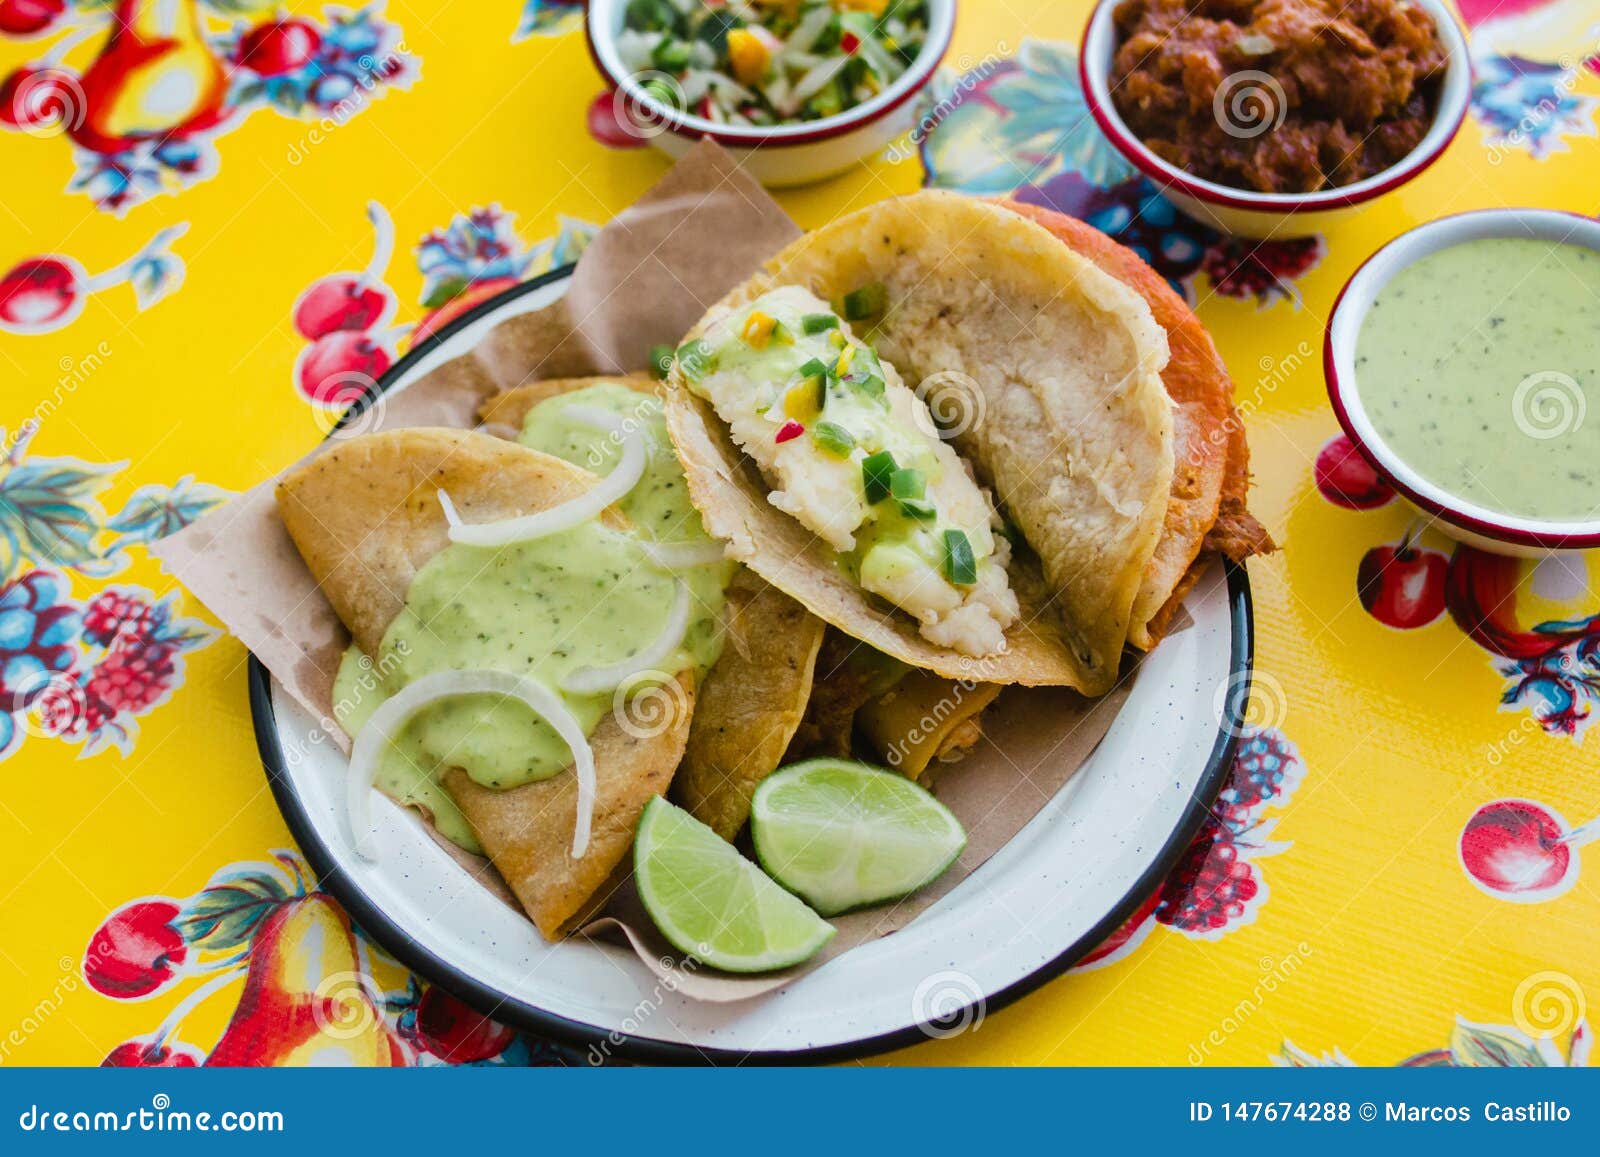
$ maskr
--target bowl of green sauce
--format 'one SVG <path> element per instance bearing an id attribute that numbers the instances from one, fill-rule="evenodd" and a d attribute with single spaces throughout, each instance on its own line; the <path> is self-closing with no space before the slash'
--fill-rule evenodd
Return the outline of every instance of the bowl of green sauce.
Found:
<path id="1" fill-rule="evenodd" d="M 1324 364 L 1330 400 L 1345 433 L 1376 471 L 1451 536 L 1488 550 L 1523 555 L 1600 546 L 1600 220 L 1552 210 L 1507 209 L 1470 212 L 1429 222 L 1400 236 L 1370 257 L 1343 288 L 1326 329 Z"/>

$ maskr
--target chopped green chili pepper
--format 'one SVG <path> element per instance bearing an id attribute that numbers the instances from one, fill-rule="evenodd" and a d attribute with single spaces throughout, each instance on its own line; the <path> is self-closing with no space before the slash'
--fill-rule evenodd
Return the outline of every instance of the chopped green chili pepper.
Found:
<path id="1" fill-rule="evenodd" d="M 675 355 L 673 347 L 665 344 L 658 344 L 651 347 L 649 353 L 649 363 L 652 374 L 659 380 L 665 380 L 669 374 Z"/>
<path id="2" fill-rule="evenodd" d="M 904 468 L 895 470 L 890 479 L 890 491 L 893 498 L 914 500 L 923 498 L 925 493 L 925 480 L 921 471 L 914 468 Z"/>
<path id="3" fill-rule="evenodd" d="M 897 467 L 892 454 L 887 451 L 879 451 L 864 458 L 862 462 L 863 482 L 867 503 L 876 504 L 891 496 L 891 478 Z"/>
<path id="4" fill-rule="evenodd" d="M 800 367 L 799 372 L 802 377 L 821 377 L 826 378 L 830 372 L 830 366 L 818 358 L 812 357 Z"/>
<path id="5" fill-rule="evenodd" d="M 802 319 L 802 330 L 807 335 L 816 335 L 837 328 L 839 321 L 835 315 L 826 313 L 806 314 Z"/>
<path id="6" fill-rule="evenodd" d="M 855 446 L 855 440 L 848 430 L 834 422 L 822 421 L 813 428 L 813 437 L 821 448 L 837 457 L 846 457 Z"/>
<path id="7" fill-rule="evenodd" d="M 957 529 L 948 529 L 943 532 L 944 558 L 944 571 L 947 578 L 955 585 L 970 585 L 976 582 L 977 566 L 970 542 L 965 532 Z"/>
<path id="8" fill-rule="evenodd" d="M 715 368 L 715 356 L 710 346 L 702 339 L 694 339 L 677 348 L 676 359 L 686 379 L 696 383 Z"/>
<path id="9" fill-rule="evenodd" d="M 842 304 L 842 313 L 847 320 L 854 321 L 864 320 L 883 313 L 887 305 L 887 295 L 885 286 L 881 283 L 871 283 L 845 295 Z"/>

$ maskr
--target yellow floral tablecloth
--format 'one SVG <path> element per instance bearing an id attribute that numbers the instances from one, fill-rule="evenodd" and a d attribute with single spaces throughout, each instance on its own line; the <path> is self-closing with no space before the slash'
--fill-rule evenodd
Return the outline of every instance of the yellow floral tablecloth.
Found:
<path id="1" fill-rule="evenodd" d="M 245 652 L 151 561 L 147 545 L 304 453 L 327 431 L 345 375 L 380 374 L 416 336 L 490 293 L 577 257 L 591 233 L 662 175 L 661 156 L 619 134 L 569 2 L 263 6 L 244 0 L 0 0 L 0 374 L 0 930 L 0 1064 L 560 1063 L 577 1055 L 482 1020 L 369 944 L 305 870 L 267 790 L 246 705 Z M 1253 564 L 1259 679 L 1250 730 L 1211 823 L 1161 890 L 1090 962 L 1004 1011 L 889 1059 L 902 1063 L 1587 1064 L 1586 994 L 1600 995 L 1600 877 L 1580 866 L 1600 801 L 1592 718 L 1600 696 L 1600 601 L 1595 557 L 1511 564 L 1440 539 L 1350 456 L 1323 396 L 1321 330 L 1337 289 L 1366 255 L 1410 225 L 1455 211 L 1506 204 L 1600 211 L 1600 19 L 1589 0 L 1461 0 L 1476 70 L 1470 118 L 1443 161 L 1330 237 L 1258 244 L 1223 238 L 1182 218 L 1103 143 L 1084 112 L 1074 64 L 1083 0 L 964 0 L 947 72 L 923 104 L 931 130 L 837 180 L 779 196 L 802 225 L 923 184 L 1021 196 L 1079 215 L 1137 248 L 1194 301 L 1228 361 L 1252 438 L 1256 509 L 1285 549 Z M 366 1026 L 328 1036 L 317 1002 Z M 158 144 L 134 138 L 140 115 L 172 131 Z"/>

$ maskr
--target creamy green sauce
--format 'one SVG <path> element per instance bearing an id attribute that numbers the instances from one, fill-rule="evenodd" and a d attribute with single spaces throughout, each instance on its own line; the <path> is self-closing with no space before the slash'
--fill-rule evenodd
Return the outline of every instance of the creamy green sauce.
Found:
<path id="1" fill-rule="evenodd" d="M 1590 398 L 1600 404 L 1600 254 L 1581 247 L 1525 239 L 1493 238 L 1467 242 L 1429 255 L 1401 270 L 1377 296 L 1357 340 L 1356 388 L 1379 435 L 1409 465 L 1440 488 L 1485 508 L 1530 518 L 1558 521 L 1592 518 L 1600 507 L 1600 413 L 1584 414 Z"/>
<path id="2" fill-rule="evenodd" d="M 618 664 L 639 653 L 663 631 L 674 597 L 674 576 L 652 564 L 640 551 L 639 538 L 678 543 L 710 542 L 688 498 L 686 485 L 667 439 L 659 400 L 618 386 L 601 385 L 546 400 L 530 412 L 520 441 L 603 475 L 616 466 L 622 442 L 565 417 L 565 408 L 576 403 L 605 408 L 638 423 L 650 449 L 645 477 L 618 505 L 636 529 L 618 532 L 594 520 L 562 533 L 495 549 L 452 544 L 419 569 L 374 663 L 353 647 L 346 653 L 334 689 L 337 718 L 353 736 L 385 697 L 425 674 L 448 669 L 496 669 L 535 676 L 553 689 L 577 668 Z M 571 752 L 551 727 L 518 701 L 477 694 L 440 701 L 417 713 L 380 759 L 377 785 L 396 800 L 428 809 L 442 835 L 471 850 L 478 850 L 469 827 L 438 781 L 443 768 L 460 766 L 478 783 L 504 789 L 548 778 L 571 765 Z M 691 591 L 691 622 L 680 651 L 662 665 L 664 673 L 706 672 L 720 654 L 723 590 L 734 564 L 720 563 L 680 573 Z M 588 735 L 612 707 L 612 693 L 591 696 L 561 695 Z"/>

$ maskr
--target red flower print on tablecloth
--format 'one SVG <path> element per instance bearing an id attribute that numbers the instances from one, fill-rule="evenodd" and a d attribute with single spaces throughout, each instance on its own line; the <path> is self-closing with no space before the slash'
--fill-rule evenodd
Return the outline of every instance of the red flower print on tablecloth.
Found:
<path id="1" fill-rule="evenodd" d="M 405 972 L 350 921 L 337 901 L 317 887 L 297 853 L 277 850 L 269 862 L 236 862 L 217 872 L 202 890 L 188 897 L 144 896 L 120 905 L 92 933 L 80 967 L 85 981 L 100 995 L 119 1002 L 167 1000 L 166 1013 L 150 1031 L 111 1046 L 101 1064 L 119 1067 L 277 1066 L 316 1064 L 375 1066 L 459 1064 L 544 1065 L 582 1063 L 577 1054 L 521 1035 L 474 1011 L 447 992 Z M 200 1006 L 231 998 L 235 1002 L 226 1026 L 210 1048 L 186 1035 L 185 1020 Z"/>
<path id="2" fill-rule="evenodd" d="M 1550 555 L 1536 562 L 1486 552 L 1464 544 L 1452 543 L 1448 554 L 1421 546 L 1420 522 L 1396 543 L 1377 543 L 1364 554 L 1354 578 L 1362 606 L 1383 624 L 1399 629 L 1415 629 L 1441 621 L 1445 610 L 1455 627 L 1491 656 L 1493 668 L 1506 682 L 1499 703 L 1504 711 L 1526 711 L 1538 727 L 1551 734 L 1580 738 L 1592 719 L 1593 706 L 1600 697 L 1600 611 L 1588 609 L 1566 618 L 1525 622 L 1519 608 L 1529 584 L 1556 587 L 1564 598 L 1587 590 L 1583 577 L 1568 572 L 1581 563 L 1582 555 Z M 1394 494 L 1360 458 L 1345 435 L 1339 433 L 1322 446 L 1313 468 L 1314 485 L 1326 500 L 1346 510 L 1361 511 L 1386 505 Z"/>
<path id="3" fill-rule="evenodd" d="M 1210 817 L 1161 886 L 1134 914 L 1076 966 L 1080 970 L 1114 963 L 1131 954 L 1158 925 L 1193 938 L 1214 940 L 1252 922 L 1268 896 L 1261 861 L 1287 849 L 1289 844 L 1270 840 L 1276 820 L 1265 818 L 1266 811 L 1285 807 L 1304 776 L 1304 766 L 1294 745 L 1279 729 L 1269 726 L 1243 727 L 1227 780 L 1213 805 Z"/>
<path id="4" fill-rule="evenodd" d="M 373 201 L 366 210 L 373 230 L 372 256 L 364 270 L 328 273 L 303 290 L 290 309 L 294 327 L 308 343 L 295 360 L 294 381 L 301 396 L 314 405 L 320 422 L 330 431 L 342 418 L 346 432 L 368 429 L 382 413 L 375 385 L 392 366 L 403 341 L 416 345 L 480 303 L 526 279 L 576 262 L 597 229 L 586 222 L 562 217 L 558 235 L 529 246 L 515 234 L 515 216 L 494 204 L 455 215 L 446 226 L 427 232 L 416 245 L 417 265 L 423 276 L 422 315 L 416 322 L 394 324 L 399 301 L 384 279 L 394 251 L 394 227 L 386 207 Z M 365 400 L 374 404 L 360 406 L 353 415 L 345 412 Z"/>
<path id="5" fill-rule="evenodd" d="M 189 229 L 186 222 L 159 231 L 139 252 L 113 268 L 91 275 L 75 258 L 60 254 L 31 257 L 21 260 L 0 277 L 0 330 L 16 334 L 42 334 L 62 328 L 77 320 L 90 296 L 127 282 L 133 289 L 138 310 L 147 309 L 182 286 L 186 265 L 171 249 L 171 245 Z"/>
<path id="6" fill-rule="evenodd" d="M 307 133 L 289 148 L 292 160 L 324 141 L 339 126 L 393 89 L 408 89 L 419 77 L 419 61 L 401 48 L 401 31 L 383 19 L 381 3 L 354 10 L 328 6 L 322 19 L 276 16 L 251 25 L 234 21 L 246 9 L 231 0 L 118 0 L 98 5 L 56 6 L 36 0 L 9 0 L 0 13 L 0 32 L 51 41 L 44 51 L 0 81 L 0 126 L 40 138 L 66 137 L 77 164 L 68 191 L 85 193 L 98 208 L 120 214 L 154 196 L 175 192 L 214 175 L 219 165 L 216 139 L 260 109 L 309 122 Z"/>

